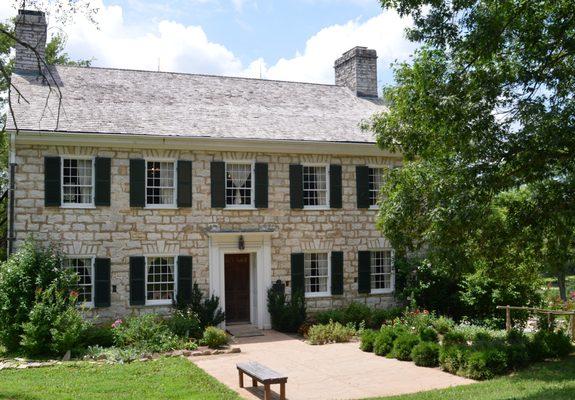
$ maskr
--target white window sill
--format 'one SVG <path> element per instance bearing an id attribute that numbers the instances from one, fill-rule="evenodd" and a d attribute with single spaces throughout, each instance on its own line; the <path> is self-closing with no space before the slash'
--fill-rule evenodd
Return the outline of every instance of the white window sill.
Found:
<path id="1" fill-rule="evenodd" d="M 65 209 L 96 209 L 96 206 L 93 204 L 61 204 L 60 208 Z"/>
<path id="2" fill-rule="evenodd" d="M 145 306 L 171 306 L 172 304 L 172 300 L 148 300 L 147 302 L 146 300 Z"/>
<path id="3" fill-rule="evenodd" d="M 175 205 L 147 205 L 143 208 L 146 209 L 150 209 L 171 210 L 175 210 L 179 208 Z"/>
<path id="4" fill-rule="evenodd" d="M 371 205 L 369 208 L 369 210 L 379 210 L 379 206 L 377 205 Z"/>
<path id="5" fill-rule="evenodd" d="M 226 210 L 256 210 L 256 208 L 252 205 L 227 205 L 223 208 Z"/>
<path id="6" fill-rule="evenodd" d="M 316 298 L 327 297 L 331 297 L 331 293 L 329 292 L 319 292 L 315 293 L 305 293 L 305 298 Z"/>
<path id="7" fill-rule="evenodd" d="M 394 289 L 392 288 L 388 289 L 372 289 L 370 292 L 370 294 L 390 294 L 394 292 Z"/>
<path id="8" fill-rule="evenodd" d="M 328 206 L 305 206 L 304 205 L 303 210 L 330 210 L 332 209 Z"/>
<path id="9" fill-rule="evenodd" d="M 94 309 L 95 307 L 94 303 L 92 302 L 85 302 L 83 303 L 78 303 L 76 304 L 78 308 L 89 309 Z"/>

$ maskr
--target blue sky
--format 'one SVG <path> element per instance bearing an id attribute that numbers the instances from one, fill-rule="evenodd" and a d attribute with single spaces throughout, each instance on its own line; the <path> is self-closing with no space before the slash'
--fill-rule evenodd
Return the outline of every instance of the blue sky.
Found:
<path id="1" fill-rule="evenodd" d="M 353 46 L 360 45 L 378 50 L 380 85 L 391 83 L 392 76 L 389 64 L 396 60 L 406 60 L 415 47 L 405 39 L 404 30 L 410 21 L 400 19 L 395 13 L 382 10 L 377 0 L 155 0 L 91 0 L 98 10 L 96 27 L 80 14 L 63 26 L 54 15 L 49 15 L 49 33 L 64 32 L 67 39 L 66 48 L 71 57 L 79 59 L 94 58 L 94 66 L 142 69 L 170 71 L 215 74 L 323 83 L 333 83 L 333 63 L 338 56 Z M 0 6 L 0 18 L 5 19 L 15 12 L 5 4 Z"/>

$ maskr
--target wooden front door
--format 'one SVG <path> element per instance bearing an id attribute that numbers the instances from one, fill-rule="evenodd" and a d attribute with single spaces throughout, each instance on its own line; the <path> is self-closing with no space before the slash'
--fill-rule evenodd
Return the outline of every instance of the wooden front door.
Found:
<path id="1" fill-rule="evenodd" d="M 250 323 L 250 258 L 249 254 L 225 254 L 225 310 L 227 323 Z"/>

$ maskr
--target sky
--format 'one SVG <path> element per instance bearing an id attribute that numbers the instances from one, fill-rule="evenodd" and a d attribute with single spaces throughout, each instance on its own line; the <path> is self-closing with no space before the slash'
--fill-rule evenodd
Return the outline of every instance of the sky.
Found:
<path id="1" fill-rule="evenodd" d="M 98 9 L 94 24 L 81 12 L 64 23 L 52 13 L 48 16 L 49 36 L 61 32 L 66 37 L 66 51 L 72 59 L 94 59 L 92 66 L 209 74 L 332 84 L 334 80 L 333 62 L 345 51 L 355 46 L 364 46 L 378 50 L 378 76 L 380 86 L 393 83 L 391 62 L 408 60 L 415 47 L 405 37 L 405 29 L 411 21 L 401 18 L 394 11 L 383 11 L 377 0 L 110 0 L 91 0 L 91 5 Z M 16 14 L 10 0 L 0 0 L 0 21 Z"/>

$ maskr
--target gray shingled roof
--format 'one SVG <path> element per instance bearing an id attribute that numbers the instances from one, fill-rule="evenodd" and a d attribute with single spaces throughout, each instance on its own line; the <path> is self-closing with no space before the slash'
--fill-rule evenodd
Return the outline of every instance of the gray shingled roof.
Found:
<path id="1" fill-rule="evenodd" d="M 36 78 L 14 75 L 13 82 L 31 104 L 19 99 L 13 90 L 13 101 L 18 128 L 26 130 L 201 137 L 329 141 L 334 142 L 374 142 L 373 137 L 360 129 L 359 123 L 384 108 L 376 101 L 358 98 L 348 88 L 331 85 L 174 73 L 97 68 L 59 67 L 52 71 L 60 84 L 63 99 L 60 118 L 57 126 L 57 97 L 55 93 L 48 97 L 48 107 L 45 106 L 49 88 L 39 83 Z M 7 128 L 14 129 L 11 118 Z"/>

